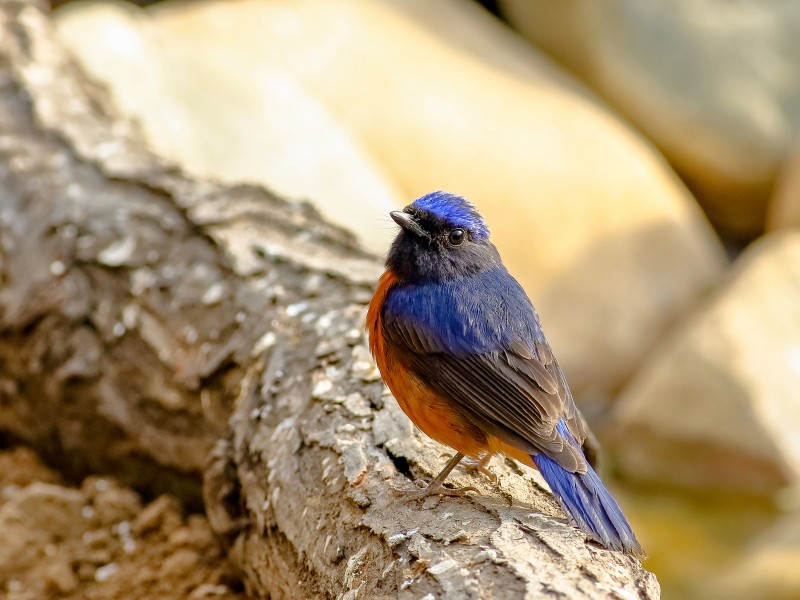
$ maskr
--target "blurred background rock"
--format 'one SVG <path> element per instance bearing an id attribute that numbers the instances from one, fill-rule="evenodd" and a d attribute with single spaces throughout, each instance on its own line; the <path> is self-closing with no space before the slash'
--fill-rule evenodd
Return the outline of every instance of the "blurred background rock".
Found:
<path id="1" fill-rule="evenodd" d="M 226 180 L 259 182 L 286 196 L 309 201 L 330 219 L 353 230 L 367 248 L 382 254 L 395 230 L 386 213 L 433 189 L 446 189 L 471 198 L 487 217 L 504 259 L 534 300 L 577 397 L 607 447 L 607 469 L 618 476 L 616 484 L 668 598 L 800 598 L 800 583 L 790 565 L 800 563 L 797 511 L 800 482 L 800 68 L 800 3 L 783 1 L 659 0 L 504 0 L 484 3 L 511 26 L 469 0 L 170 0 L 144 8 L 118 1 L 69 2 L 55 12 L 60 35 L 86 69 L 109 87 L 121 111 L 138 120 L 153 149 L 194 173 Z"/>
<path id="2" fill-rule="evenodd" d="M 797 3 L 780 0 L 729 2 L 722 0 L 648 0 L 641 2 L 626 0 L 569 0 L 558 3 L 546 0 L 499 0 L 503 11 L 514 27 L 581 77 L 643 132 L 662 150 L 691 188 L 713 222 L 725 236 L 743 242 L 758 236 L 763 227 L 771 190 L 800 129 L 800 73 L 798 69 L 800 13 Z"/>

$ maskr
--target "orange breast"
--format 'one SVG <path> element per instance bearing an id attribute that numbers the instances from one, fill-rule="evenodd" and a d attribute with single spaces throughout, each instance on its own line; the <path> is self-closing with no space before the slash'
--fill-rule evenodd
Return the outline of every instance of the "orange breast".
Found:
<path id="1" fill-rule="evenodd" d="M 388 347 L 383 330 L 382 311 L 387 296 L 391 289 L 398 281 L 394 274 L 387 270 L 381 277 L 375 293 L 370 303 L 366 320 L 370 349 L 384 380 L 403 411 L 421 431 L 435 440 L 469 456 L 476 457 L 488 449 L 488 442 L 485 434 L 463 418 L 450 400 L 441 396 L 429 388 L 420 378 L 416 377 Z"/>

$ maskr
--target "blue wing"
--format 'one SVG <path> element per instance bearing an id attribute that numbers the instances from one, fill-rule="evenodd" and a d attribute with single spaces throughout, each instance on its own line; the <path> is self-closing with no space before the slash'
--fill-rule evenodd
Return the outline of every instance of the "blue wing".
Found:
<path id="1" fill-rule="evenodd" d="M 586 473 L 586 461 L 580 449 L 565 441 L 555 427 L 562 418 L 579 444 L 586 438 L 586 430 L 568 388 L 563 374 L 545 338 L 533 306 L 518 282 L 501 266 L 457 281 L 432 284 L 399 285 L 387 297 L 383 318 L 386 339 L 408 367 L 442 395 L 452 400 L 466 418 L 485 431 L 520 449 L 532 454 L 544 453 L 570 472 Z"/>

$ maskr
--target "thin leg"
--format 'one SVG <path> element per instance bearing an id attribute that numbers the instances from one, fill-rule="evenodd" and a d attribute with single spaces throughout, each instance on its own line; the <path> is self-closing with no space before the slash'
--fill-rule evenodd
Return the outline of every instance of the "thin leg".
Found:
<path id="1" fill-rule="evenodd" d="M 490 462 L 493 455 L 487 451 L 477 460 L 469 458 L 464 458 L 462 465 L 466 471 L 476 471 L 484 475 L 495 484 L 497 481 L 497 476 L 488 469 L 488 465 Z"/>
<path id="2" fill-rule="evenodd" d="M 473 487 L 469 487 L 458 489 L 445 488 L 443 484 L 450 473 L 459 463 L 465 456 L 461 453 L 456 453 L 448 462 L 438 475 L 425 487 L 421 489 L 406 490 L 397 488 L 392 488 L 394 494 L 408 500 L 424 498 L 431 495 L 459 496 L 463 496 L 468 492 L 477 492 L 478 490 Z"/>

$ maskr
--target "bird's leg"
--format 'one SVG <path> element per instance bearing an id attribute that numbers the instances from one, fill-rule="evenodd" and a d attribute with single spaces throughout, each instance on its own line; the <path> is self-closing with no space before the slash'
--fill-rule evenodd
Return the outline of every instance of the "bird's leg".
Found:
<path id="1" fill-rule="evenodd" d="M 471 487 L 456 489 L 445 488 L 443 484 L 449 474 L 464 457 L 463 453 L 456 453 L 448 462 L 438 475 L 424 488 L 409 490 L 392 487 L 392 492 L 406 500 L 411 500 L 424 498 L 431 495 L 439 495 L 460 497 L 465 495 L 468 492 L 478 492 L 477 488 Z"/>
<path id="2" fill-rule="evenodd" d="M 488 469 L 488 465 L 491 461 L 492 455 L 489 451 L 480 456 L 477 460 L 467 457 L 463 460 L 462 465 L 465 470 L 470 471 L 475 471 L 483 474 L 493 483 L 497 483 L 497 476 Z"/>

